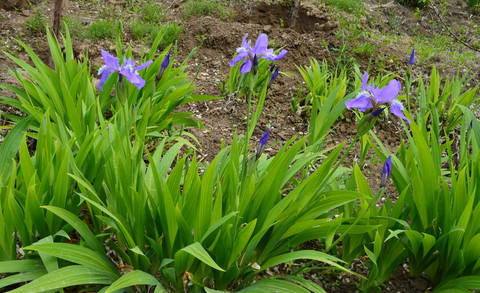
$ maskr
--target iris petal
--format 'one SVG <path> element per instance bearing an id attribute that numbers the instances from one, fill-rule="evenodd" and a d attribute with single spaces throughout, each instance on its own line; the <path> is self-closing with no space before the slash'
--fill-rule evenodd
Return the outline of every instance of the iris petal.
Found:
<path id="1" fill-rule="evenodd" d="M 248 51 L 241 51 L 243 52 L 239 52 L 231 61 L 229 65 L 231 66 L 235 66 L 236 63 L 242 60 L 248 56 Z"/>
<path id="2" fill-rule="evenodd" d="M 246 74 L 244 73 L 250 72 L 250 71 L 252 67 L 252 62 L 251 60 L 247 58 L 245 62 L 242 65 L 240 69 L 241 74 Z"/>
<path id="3" fill-rule="evenodd" d="M 392 102 L 391 100 L 390 111 L 390 112 L 400 118 L 406 120 L 410 125 L 411 121 L 403 114 L 403 106 L 400 101 L 394 100 Z"/>
<path id="4" fill-rule="evenodd" d="M 362 79 L 361 91 L 365 91 L 367 88 L 368 77 L 368 73 L 365 71 L 363 76 Z"/>
<path id="5" fill-rule="evenodd" d="M 102 58 L 103 58 L 106 65 L 114 70 L 119 70 L 120 67 L 118 58 L 115 57 L 106 51 L 102 49 L 101 52 Z"/>
<path id="6" fill-rule="evenodd" d="M 283 50 L 277 55 L 279 56 L 274 55 L 273 53 L 268 55 L 267 54 L 267 59 L 270 61 L 277 61 L 283 59 L 288 52 L 287 50 Z"/>
<path id="7" fill-rule="evenodd" d="M 254 54 L 260 55 L 264 55 L 266 50 L 267 50 L 268 44 L 268 38 L 266 34 L 260 34 L 255 43 Z"/>
<path id="8" fill-rule="evenodd" d="M 346 101 L 345 104 L 347 108 L 348 109 L 353 108 L 357 108 L 361 111 L 363 112 L 367 109 L 372 107 L 372 105 L 370 102 L 370 96 L 364 93 L 360 93 L 356 98 Z"/>
<path id="9" fill-rule="evenodd" d="M 102 86 L 103 84 L 107 79 L 110 74 L 114 72 L 113 70 L 107 67 L 103 69 L 101 73 L 101 78 L 98 84 L 98 88 L 102 91 L 103 90 Z"/>
<path id="10" fill-rule="evenodd" d="M 149 65 L 154 61 L 150 60 L 132 69 L 135 71 L 137 71 L 145 68 L 149 66 Z"/>
<path id="11" fill-rule="evenodd" d="M 242 47 L 246 48 L 250 48 L 250 41 L 247 41 L 248 33 L 246 33 L 243 39 L 242 43 Z"/>
<path id="12" fill-rule="evenodd" d="M 380 104 L 383 103 L 388 103 L 396 99 L 401 88 L 401 86 L 400 82 L 394 79 L 390 81 L 388 85 L 380 89 L 376 90 L 376 92 L 374 96 L 375 98 L 376 103 Z"/>

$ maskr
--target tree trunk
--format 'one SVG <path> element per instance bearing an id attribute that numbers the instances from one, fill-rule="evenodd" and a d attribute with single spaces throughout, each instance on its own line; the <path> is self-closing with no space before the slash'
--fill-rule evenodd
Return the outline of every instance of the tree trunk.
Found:
<path id="1" fill-rule="evenodd" d="M 53 32 L 57 39 L 58 41 L 60 38 L 61 29 L 62 19 L 62 14 L 63 4 L 63 0 L 55 0 L 54 15 Z"/>
<path id="2" fill-rule="evenodd" d="M 292 11 L 292 15 L 291 19 L 290 28 L 293 28 L 295 25 L 296 20 L 300 6 L 300 0 L 295 0 L 294 7 Z"/>

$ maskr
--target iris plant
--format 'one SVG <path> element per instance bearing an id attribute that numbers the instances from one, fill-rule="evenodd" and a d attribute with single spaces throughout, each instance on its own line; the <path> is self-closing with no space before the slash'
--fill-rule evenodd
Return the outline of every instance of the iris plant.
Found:
<path id="1" fill-rule="evenodd" d="M 276 56 L 273 49 L 268 49 L 268 38 L 266 34 L 260 34 L 255 43 L 255 47 L 251 47 L 250 42 L 251 41 L 247 41 L 248 33 L 243 37 L 242 46 L 237 49 L 237 54 L 231 61 L 229 65 L 233 67 L 238 62 L 245 59 L 245 60 L 241 66 L 240 71 L 243 74 L 247 73 L 251 71 L 256 59 L 264 58 L 270 61 L 277 61 L 284 58 L 288 51 L 283 50 Z"/>
<path id="2" fill-rule="evenodd" d="M 139 90 L 145 85 L 145 81 L 139 76 L 138 71 L 145 68 L 150 65 L 154 61 L 150 60 L 134 68 L 135 62 L 131 58 L 127 59 L 124 56 L 123 64 L 120 66 L 118 58 L 115 57 L 109 53 L 104 50 L 101 50 L 101 54 L 105 63 L 105 65 L 100 68 L 98 73 L 101 77 L 98 88 L 103 91 L 102 86 L 110 74 L 115 73 L 119 74 L 119 79 L 121 83 L 124 77 L 130 82 L 136 86 Z"/>
<path id="3" fill-rule="evenodd" d="M 364 112 L 368 109 L 373 108 L 374 112 L 377 116 L 384 110 L 380 106 L 384 104 L 390 103 L 390 112 L 398 117 L 403 119 L 410 123 L 410 121 L 403 113 L 403 106 L 400 102 L 396 100 L 401 86 L 400 82 L 394 79 L 389 82 L 389 84 L 382 88 L 375 87 L 375 83 L 368 84 L 368 73 L 365 72 L 362 79 L 361 93 L 358 94 L 356 98 L 349 100 L 345 103 L 347 109 L 354 108 L 358 108 L 360 112 Z"/>

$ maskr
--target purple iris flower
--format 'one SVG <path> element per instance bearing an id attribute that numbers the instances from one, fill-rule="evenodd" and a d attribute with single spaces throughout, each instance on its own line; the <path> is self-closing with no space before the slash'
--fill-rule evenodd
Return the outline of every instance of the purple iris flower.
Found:
<path id="1" fill-rule="evenodd" d="M 409 60 L 408 64 L 411 66 L 413 66 L 415 62 L 415 49 L 413 49 L 410 57 Z"/>
<path id="2" fill-rule="evenodd" d="M 389 156 L 386 160 L 384 164 L 383 169 L 381 183 L 381 187 L 383 188 L 386 186 L 387 182 L 390 177 L 392 171 L 392 167 L 391 156 Z"/>
<path id="3" fill-rule="evenodd" d="M 345 106 L 346 104 L 347 109 L 354 108 L 358 108 L 360 112 L 364 112 L 368 109 L 373 108 L 374 111 L 378 110 L 381 105 L 384 104 L 390 103 L 390 112 L 400 118 L 404 119 L 410 124 L 410 120 L 403 114 L 403 105 L 398 101 L 396 99 L 400 90 L 401 86 L 400 82 L 394 79 L 389 82 L 384 88 L 377 88 L 374 83 L 368 84 L 368 73 L 365 72 L 362 79 L 361 91 L 356 98 L 346 101 Z M 379 115 L 381 113 L 375 112 Z"/>
<path id="4" fill-rule="evenodd" d="M 236 63 L 242 60 L 246 59 L 241 66 L 240 71 L 243 75 L 244 74 L 251 71 L 255 56 L 259 59 L 260 58 L 265 58 L 271 61 L 276 61 L 284 58 L 287 53 L 287 50 L 282 50 L 278 55 L 278 56 L 273 53 L 275 51 L 272 49 L 268 49 L 268 38 L 266 34 L 260 34 L 255 43 L 255 47 L 251 47 L 250 42 L 251 41 L 247 41 L 248 33 L 244 37 L 242 43 L 242 47 L 237 49 L 237 55 L 230 61 L 230 66 L 235 66 Z"/>
<path id="5" fill-rule="evenodd" d="M 267 130 L 262 136 L 260 139 L 259 143 L 257 147 L 256 156 L 256 160 L 258 160 L 263 152 L 265 148 L 268 141 L 270 131 L 267 128 Z"/>
<path id="6" fill-rule="evenodd" d="M 122 80 L 124 75 L 128 81 L 129 81 L 136 86 L 139 90 L 145 85 L 145 81 L 138 75 L 138 71 L 145 68 L 150 65 L 154 61 L 150 60 L 134 68 L 135 62 L 131 58 L 127 59 L 124 57 L 123 63 L 120 67 L 118 58 L 115 57 L 109 53 L 104 50 L 100 50 L 105 63 L 105 65 L 100 68 L 98 73 L 101 77 L 98 88 L 103 91 L 102 86 L 110 74 L 115 73 L 119 74 L 120 83 Z"/>

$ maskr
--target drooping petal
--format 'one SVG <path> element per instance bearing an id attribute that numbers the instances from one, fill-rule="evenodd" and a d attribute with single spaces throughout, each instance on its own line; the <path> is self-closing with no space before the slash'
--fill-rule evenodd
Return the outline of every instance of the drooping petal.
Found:
<path id="1" fill-rule="evenodd" d="M 105 81 L 106 81 L 108 77 L 111 73 L 115 72 L 115 71 L 107 67 L 102 67 L 99 72 L 100 75 L 101 73 L 101 78 L 98 84 L 98 87 L 102 92 L 103 90 L 102 86 Z"/>
<path id="2" fill-rule="evenodd" d="M 125 76 L 128 81 L 136 86 L 140 90 L 145 84 L 145 80 L 140 77 L 136 71 L 125 70 L 120 73 Z"/>
<path id="3" fill-rule="evenodd" d="M 400 101 L 394 100 L 392 102 L 391 100 L 390 111 L 390 112 L 400 118 L 406 120 L 410 125 L 411 121 L 403 114 L 403 110 L 404 108 Z"/>
<path id="4" fill-rule="evenodd" d="M 260 34 L 255 43 L 254 52 L 254 54 L 260 55 L 264 55 L 266 50 L 267 50 L 268 44 L 268 39 L 267 35 L 262 33 L 263 34 Z"/>
<path id="5" fill-rule="evenodd" d="M 102 57 L 107 67 L 108 67 L 116 71 L 118 71 L 120 67 L 118 58 L 115 57 L 106 51 L 102 49 L 101 52 Z"/>
<path id="6" fill-rule="evenodd" d="M 288 52 L 287 50 L 282 50 L 278 55 L 277 57 L 276 55 L 272 53 L 267 55 L 267 59 L 270 61 L 277 61 L 283 59 Z"/>
<path id="7" fill-rule="evenodd" d="M 362 79 L 361 91 L 365 91 L 367 88 L 368 77 L 368 73 L 365 71 L 363 76 Z"/>
<path id="8" fill-rule="evenodd" d="M 346 101 L 345 104 L 347 109 L 356 108 L 357 108 L 362 112 L 363 112 L 367 109 L 372 107 L 372 105 L 370 102 L 370 97 L 368 93 L 362 92 L 356 98 Z"/>
<path id="9" fill-rule="evenodd" d="M 393 78 L 388 84 L 388 85 L 380 89 L 376 90 L 371 93 L 374 95 L 375 101 L 377 104 L 388 103 L 396 99 L 401 88 L 401 83 Z"/>
<path id="10" fill-rule="evenodd" d="M 138 71 L 143 69 L 147 67 L 152 64 L 152 62 L 154 61 L 151 60 L 147 61 L 144 63 L 138 66 L 133 68 L 134 71 Z M 162 64 L 163 66 L 163 63 Z"/>
<path id="11" fill-rule="evenodd" d="M 248 51 L 241 51 L 233 58 L 229 64 L 231 67 L 235 66 L 236 63 L 242 60 L 247 57 L 248 57 Z"/>
<path id="12" fill-rule="evenodd" d="M 245 62 L 241 65 L 240 72 L 242 74 L 244 74 L 250 72 L 252 67 L 252 62 L 248 57 Z"/>

